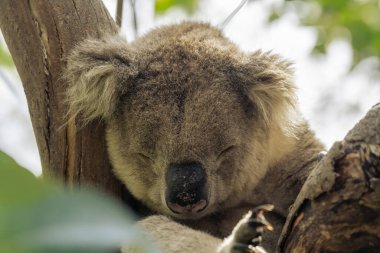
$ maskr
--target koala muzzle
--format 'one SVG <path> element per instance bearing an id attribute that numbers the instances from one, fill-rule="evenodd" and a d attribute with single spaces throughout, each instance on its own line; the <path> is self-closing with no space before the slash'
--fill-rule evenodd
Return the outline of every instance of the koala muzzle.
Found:
<path id="1" fill-rule="evenodd" d="M 208 204 L 207 177 L 205 170 L 199 163 L 193 163 L 173 164 L 168 167 L 166 174 L 166 192 L 165 197 L 168 208 L 173 212 L 179 214 L 188 214 L 200 212 L 206 208 Z"/>

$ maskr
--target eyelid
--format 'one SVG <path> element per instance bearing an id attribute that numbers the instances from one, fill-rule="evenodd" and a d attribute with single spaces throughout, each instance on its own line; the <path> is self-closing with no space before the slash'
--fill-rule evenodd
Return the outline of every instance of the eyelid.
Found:
<path id="1" fill-rule="evenodd" d="M 217 158 L 218 159 L 222 157 L 224 155 L 235 149 L 237 146 L 235 145 L 231 145 L 229 146 L 220 152 L 220 153 Z"/>
<path id="2" fill-rule="evenodd" d="M 138 152 L 134 153 L 134 155 L 136 155 L 144 159 L 146 159 L 152 161 L 154 160 L 149 156 L 144 153 Z"/>

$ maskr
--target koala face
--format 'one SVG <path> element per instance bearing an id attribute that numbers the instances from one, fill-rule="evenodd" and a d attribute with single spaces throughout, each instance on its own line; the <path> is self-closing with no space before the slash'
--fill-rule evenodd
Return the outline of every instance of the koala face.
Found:
<path id="1" fill-rule="evenodd" d="M 110 157 L 114 164 L 116 174 L 124 181 L 134 195 L 156 210 L 179 217 L 197 217 L 213 211 L 224 202 L 231 203 L 233 197 L 236 192 L 233 186 L 236 180 L 242 183 L 247 179 L 247 183 L 262 176 L 260 168 L 260 161 L 250 155 L 250 146 L 253 141 L 263 140 L 262 131 L 253 132 L 249 130 L 261 127 L 255 118 L 255 109 L 248 99 L 234 90 L 234 83 L 222 72 L 213 80 L 208 77 L 211 70 L 199 68 L 192 71 L 193 77 L 187 80 L 181 76 L 166 81 L 167 73 L 160 73 L 156 80 L 138 81 L 136 89 L 122 101 L 119 113 L 112 117 L 108 125 L 107 136 Z M 240 178 L 240 170 L 248 169 L 241 166 L 259 167 L 247 178 Z M 255 160 L 255 164 L 248 162 L 249 158 Z"/>
<path id="2" fill-rule="evenodd" d="M 269 164 L 268 149 L 272 132 L 286 132 L 290 128 L 285 116 L 294 103 L 294 88 L 290 81 L 289 64 L 275 56 L 259 52 L 249 55 L 242 53 L 217 30 L 205 24 L 185 23 L 157 29 L 129 45 L 119 37 L 107 37 L 101 40 L 89 40 L 78 46 L 69 57 L 66 77 L 70 82 L 68 98 L 72 115 L 82 115 L 85 122 L 101 116 L 107 123 L 107 140 L 109 155 L 116 174 L 136 198 L 154 210 L 181 219 L 195 219 L 240 203 L 247 189 L 252 189 L 259 179 L 263 177 Z"/>

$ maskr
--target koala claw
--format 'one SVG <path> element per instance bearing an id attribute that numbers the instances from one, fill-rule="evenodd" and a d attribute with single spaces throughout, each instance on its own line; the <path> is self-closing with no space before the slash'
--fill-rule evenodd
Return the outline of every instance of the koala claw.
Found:
<path id="1" fill-rule="evenodd" d="M 317 161 L 319 162 L 326 156 L 327 152 L 326 151 L 322 151 L 318 153 L 317 157 Z"/>
<path id="2" fill-rule="evenodd" d="M 232 248 L 232 253 L 243 253 L 241 252 L 248 253 L 267 253 L 263 248 L 259 246 L 255 246 L 238 243 L 236 243 Z"/>
<path id="3" fill-rule="evenodd" d="M 262 234 L 265 230 L 272 231 L 273 229 L 272 225 L 267 221 L 264 215 L 265 212 L 273 211 L 274 206 L 268 204 L 266 205 L 262 205 L 255 208 L 244 217 L 239 223 L 235 229 L 233 244 L 231 248 L 230 253 L 266 253 L 265 249 L 259 246 L 262 240 Z"/>
<path id="4" fill-rule="evenodd" d="M 274 208 L 274 206 L 270 204 L 265 204 L 267 205 L 262 205 L 255 208 L 252 211 L 251 217 L 256 217 L 254 218 L 250 218 L 249 220 L 249 224 L 252 226 L 256 226 L 259 231 L 260 229 L 260 233 L 261 233 L 265 230 L 264 229 L 271 231 L 273 230 L 273 228 L 271 224 L 267 221 L 264 215 L 264 212 L 269 212 L 273 210 Z"/>

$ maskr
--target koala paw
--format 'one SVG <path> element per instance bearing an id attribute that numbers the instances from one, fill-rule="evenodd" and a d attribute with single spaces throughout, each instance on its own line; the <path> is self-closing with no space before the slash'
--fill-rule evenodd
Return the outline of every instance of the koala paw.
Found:
<path id="1" fill-rule="evenodd" d="M 261 242 L 262 238 L 262 233 L 266 230 L 272 231 L 273 229 L 270 223 L 266 220 L 264 216 L 264 212 L 268 212 L 273 210 L 274 206 L 268 204 L 266 205 L 262 205 L 255 208 L 251 211 L 241 220 L 239 222 L 234 229 L 231 236 L 226 239 L 220 248 L 219 253 L 266 253 L 265 249 L 259 246 Z"/>

